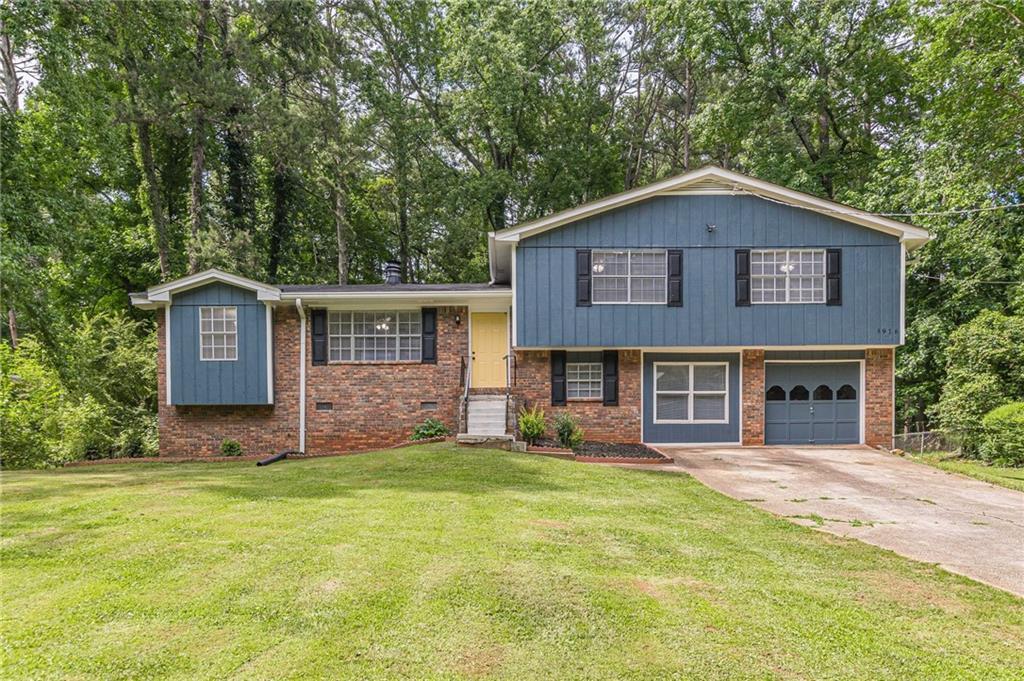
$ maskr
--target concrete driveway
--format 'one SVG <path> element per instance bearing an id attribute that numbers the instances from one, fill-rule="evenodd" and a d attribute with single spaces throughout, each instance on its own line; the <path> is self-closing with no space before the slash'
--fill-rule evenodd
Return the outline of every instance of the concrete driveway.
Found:
<path id="1" fill-rule="evenodd" d="M 865 447 L 854 447 L 660 448 L 677 462 L 664 468 L 685 471 L 713 489 L 805 525 L 886 548 L 905 556 L 934 564 L 1024 597 L 1024 494 L 906 460 Z"/>

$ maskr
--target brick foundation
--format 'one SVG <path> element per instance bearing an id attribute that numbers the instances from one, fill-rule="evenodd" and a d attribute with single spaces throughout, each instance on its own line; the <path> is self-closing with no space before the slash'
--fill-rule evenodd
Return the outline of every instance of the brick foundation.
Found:
<path id="1" fill-rule="evenodd" d="M 599 401 L 571 401 L 564 407 L 551 406 L 550 351 L 516 350 L 513 391 L 519 403 L 529 406 L 539 405 L 544 409 L 550 424 L 558 413 L 568 412 L 577 417 L 587 440 L 632 443 L 641 442 L 641 353 L 637 350 L 619 351 L 619 406 L 605 406 Z"/>
<path id="2" fill-rule="evenodd" d="M 468 357 L 467 309 L 463 307 L 438 308 L 438 363 L 407 362 L 312 365 L 311 334 L 307 332 L 306 452 L 310 454 L 331 454 L 392 445 L 407 440 L 414 427 L 430 416 L 439 419 L 455 432 L 457 423 L 462 357 Z M 296 309 L 282 305 L 274 309 L 274 404 L 241 406 L 171 406 L 166 403 L 165 341 L 163 312 L 158 313 L 158 367 L 160 455 L 168 457 L 218 457 L 223 439 L 238 439 L 245 454 L 264 454 L 298 449 L 299 355 L 300 326 Z M 317 411 L 317 402 L 331 402 L 331 411 Z M 453 322 L 457 313 L 463 321 L 459 326 Z M 426 408 L 425 402 L 435 403 L 435 408 Z"/>
<path id="3" fill-rule="evenodd" d="M 765 414 L 764 398 L 765 392 L 765 351 L 761 349 L 751 349 L 742 351 L 741 396 L 742 409 L 741 440 L 743 446 L 764 446 L 765 430 L 764 424 Z"/>
<path id="4" fill-rule="evenodd" d="M 865 445 L 891 448 L 894 428 L 894 349 L 890 348 L 866 349 L 864 382 L 865 388 L 865 406 L 864 410 L 865 426 Z"/>

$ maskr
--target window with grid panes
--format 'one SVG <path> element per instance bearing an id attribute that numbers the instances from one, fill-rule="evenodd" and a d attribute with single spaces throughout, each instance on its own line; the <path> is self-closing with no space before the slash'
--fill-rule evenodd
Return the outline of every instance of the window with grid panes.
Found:
<path id="1" fill-rule="evenodd" d="M 592 261 L 592 299 L 594 303 L 665 303 L 667 293 L 667 256 L 665 250 L 594 250 L 591 255 Z"/>
<path id="2" fill-rule="evenodd" d="M 228 361 L 237 359 L 237 308 L 233 306 L 201 306 L 199 310 L 200 344 L 200 360 L 205 361 Z"/>
<path id="3" fill-rule="evenodd" d="M 825 303 L 825 251 L 817 249 L 788 249 L 786 250 L 759 250 L 751 251 L 751 302 L 756 304 L 767 303 Z"/>
<path id="4" fill-rule="evenodd" d="M 349 312 L 333 311 L 328 312 L 328 338 L 329 362 L 357 361 L 398 361 L 402 360 L 419 361 L 422 353 L 421 332 L 421 314 L 419 310 L 406 311 L 353 311 Z"/>

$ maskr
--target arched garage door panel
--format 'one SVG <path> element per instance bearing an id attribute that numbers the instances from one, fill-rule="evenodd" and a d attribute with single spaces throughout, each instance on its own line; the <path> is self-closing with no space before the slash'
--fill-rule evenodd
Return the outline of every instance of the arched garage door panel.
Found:
<path id="1" fill-rule="evenodd" d="M 860 366 L 858 362 L 839 362 L 835 363 L 765 363 L 765 444 L 851 444 L 860 442 Z"/>

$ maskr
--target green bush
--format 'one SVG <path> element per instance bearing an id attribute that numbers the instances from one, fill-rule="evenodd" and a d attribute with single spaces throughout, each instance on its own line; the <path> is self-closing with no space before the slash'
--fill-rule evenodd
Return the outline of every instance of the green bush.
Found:
<path id="1" fill-rule="evenodd" d="M 241 444 L 236 439 L 226 438 L 221 442 L 221 455 L 229 457 L 241 456 L 243 452 Z"/>
<path id="2" fill-rule="evenodd" d="M 558 441 L 562 446 L 570 449 L 574 449 L 582 443 L 584 434 L 575 417 L 566 412 L 561 412 L 555 419 L 554 425 Z"/>
<path id="3" fill-rule="evenodd" d="M 979 454 L 985 460 L 998 465 L 1011 466 L 1024 466 L 1024 402 L 1013 402 L 992 410 L 982 419 L 983 431 L 979 445 Z"/>
<path id="4" fill-rule="evenodd" d="M 519 429 L 523 438 L 528 444 L 532 445 L 545 434 L 547 427 L 547 421 L 545 413 L 540 407 L 536 405 L 530 409 L 522 408 L 519 413 Z"/>
<path id="5" fill-rule="evenodd" d="M 447 426 L 443 422 L 436 418 L 426 418 L 426 420 L 414 428 L 411 438 L 413 440 L 421 440 L 430 439 L 447 436 L 450 432 Z"/>
<path id="6" fill-rule="evenodd" d="M 1008 316 L 992 311 L 984 311 L 952 333 L 946 354 L 948 358 L 947 375 L 936 411 L 943 428 L 956 434 L 962 439 L 964 454 L 971 456 L 978 455 L 985 429 L 981 427 L 982 418 L 993 409 L 1009 402 L 1024 400 L 1024 326 L 1024 316 Z"/>

